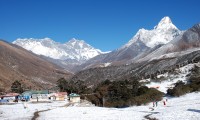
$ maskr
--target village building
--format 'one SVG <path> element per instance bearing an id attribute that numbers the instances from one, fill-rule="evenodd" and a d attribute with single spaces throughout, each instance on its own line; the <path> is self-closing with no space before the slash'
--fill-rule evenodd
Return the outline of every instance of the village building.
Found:
<path id="1" fill-rule="evenodd" d="M 80 103 L 80 95 L 75 93 L 71 93 L 69 96 L 69 101 L 75 103 Z"/>
<path id="2" fill-rule="evenodd" d="M 24 98 L 21 98 L 27 101 L 30 101 L 28 100 L 33 101 L 38 101 L 36 102 L 43 101 L 49 101 L 49 94 L 48 90 L 44 90 L 40 91 L 30 90 L 32 91 L 27 91 L 23 93 L 22 92 L 22 97 Z"/>
<path id="3" fill-rule="evenodd" d="M 8 93 L 4 95 L 1 95 L 0 98 L 1 98 L 0 101 L 2 103 L 11 102 L 15 102 L 13 101 L 18 100 L 19 96 L 19 94 L 17 93 Z"/>
<path id="4" fill-rule="evenodd" d="M 56 92 L 58 93 L 53 93 L 49 94 L 50 100 L 53 100 L 56 101 L 54 100 L 59 101 L 64 101 L 68 99 L 67 92 Z"/>

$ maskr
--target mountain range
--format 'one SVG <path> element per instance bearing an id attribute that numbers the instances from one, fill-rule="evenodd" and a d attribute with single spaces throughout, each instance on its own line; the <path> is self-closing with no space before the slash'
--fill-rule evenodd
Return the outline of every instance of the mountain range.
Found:
<path id="1" fill-rule="evenodd" d="M 111 63 L 108 65 L 119 65 L 131 63 L 136 61 L 136 59 L 140 59 L 150 53 L 157 49 L 163 45 L 168 43 L 174 39 L 184 33 L 181 31 L 174 25 L 169 17 L 165 17 L 161 19 L 161 21 L 151 30 L 146 30 L 143 28 L 139 30 L 138 31 L 128 43 L 124 45 L 120 48 L 109 53 L 101 55 L 99 55 L 89 60 L 83 64 L 81 66 L 82 69 L 85 69 L 93 67 L 102 66 L 108 63 Z"/>
<path id="2" fill-rule="evenodd" d="M 39 39 L 32 39 L 34 38 L 26 39 L 18 39 L 15 41 L 13 43 L 33 52 L 34 53 L 48 57 L 47 59 L 54 63 L 59 65 L 70 71 L 75 72 L 85 69 L 96 67 L 105 67 L 111 65 L 119 65 L 129 63 L 133 61 L 137 58 L 137 59 L 143 57 L 140 55 L 147 53 L 147 51 L 155 49 L 164 44 L 166 44 L 175 38 L 183 33 L 183 31 L 180 31 L 172 22 L 170 18 L 166 16 L 166 17 L 162 18 L 160 22 L 151 30 L 147 30 L 143 28 L 138 31 L 128 43 L 122 46 L 122 47 L 111 52 L 104 53 L 99 50 L 94 48 L 82 40 L 77 40 L 74 38 L 68 42 L 63 44 L 56 42 L 49 38 Z"/>
<path id="3" fill-rule="evenodd" d="M 43 55 L 54 59 L 67 60 L 73 60 L 77 62 L 82 63 L 91 58 L 95 56 L 104 53 L 97 49 L 93 48 L 93 47 L 86 43 L 82 40 L 78 40 L 74 38 L 73 38 L 69 41 L 63 44 L 56 42 L 49 38 L 39 39 L 29 38 L 31 39 L 24 38 L 26 39 L 20 39 L 20 38 L 14 41 L 13 42 L 13 43 L 33 52 L 34 53 L 39 55 Z"/>
<path id="4" fill-rule="evenodd" d="M 30 38 L 20 39 L 13 41 L 13 44 L 4 42 L 2 40 L 1 45 L 7 46 L 9 47 L 2 47 L 1 53 L 2 59 L 7 63 L 2 63 L 2 68 L 6 68 L 6 64 L 8 70 L 0 79 L 5 81 L 0 84 L 6 84 L 5 80 L 14 79 L 10 77 L 5 78 L 5 76 L 9 76 L 8 71 L 13 71 L 13 76 L 26 76 L 24 77 L 15 77 L 19 79 L 28 79 L 37 83 L 45 80 L 44 84 L 49 82 L 54 85 L 56 79 L 60 77 L 68 77 L 69 79 L 74 81 L 79 80 L 85 81 L 92 85 L 99 83 L 99 82 L 107 79 L 114 80 L 128 79 L 132 77 L 139 79 L 142 77 L 150 76 L 156 73 L 174 69 L 178 65 L 200 60 L 200 24 L 195 25 L 189 29 L 184 31 L 180 30 L 174 25 L 169 17 L 163 17 L 160 21 L 153 29 L 147 30 L 143 28 L 138 30 L 138 31 L 126 44 L 115 50 L 110 52 L 103 52 L 98 49 L 96 49 L 82 40 L 78 40 L 74 38 L 64 44 L 56 42 L 49 38 L 39 39 Z M 20 56 L 19 58 L 15 60 L 16 56 Z M 26 56 L 35 56 L 33 57 L 28 57 L 28 60 Z M 41 74 L 35 75 L 39 72 L 41 71 Z M 33 76 L 38 76 L 36 80 Z M 21 69 L 17 68 L 22 65 Z M 13 63 L 17 60 L 17 64 Z M 16 73 L 20 71 L 20 75 Z M 10 85 L 11 81 L 7 83 Z M 32 67 L 34 68 L 32 72 Z M 21 64 L 26 63 L 28 64 Z"/>

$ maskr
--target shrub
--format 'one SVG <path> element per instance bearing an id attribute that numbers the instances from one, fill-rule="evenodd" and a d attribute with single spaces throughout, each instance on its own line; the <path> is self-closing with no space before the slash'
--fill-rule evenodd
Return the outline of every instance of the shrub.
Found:
<path id="1" fill-rule="evenodd" d="M 138 96 L 144 94 L 148 91 L 149 88 L 146 86 L 141 86 L 138 90 L 137 96 L 138 94 Z"/>
<path id="2" fill-rule="evenodd" d="M 188 78 L 188 83 L 186 84 L 181 81 L 178 81 L 176 84 L 175 82 L 175 87 L 173 89 L 169 89 L 167 90 L 167 94 L 173 96 L 180 96 L 190 92 L 200 91 L 200 69 L 199 67 L 195 65 L 193 69 L 191 70 L 191 74 L 188 75 L 189 79 Z"/>
<path id="3" fill-rule="evenodd" d="M 177 83 L 173 89 L 168 89 L 167 92 L 168 95 L 175 96 L 179 97 L 180 96 L 190 92 L 194 90 L 189 86 L 191 85 L 186 85 L 181 83 L 180 81 L 179 83 Z"/>
<path id="4" fill-rule="evenodd" d="M 131 99 L 131 103 L 134 105 L 140 105 L 148 103 L 154 101 L 158 101 L 162 100 L 162 96 L 165 94 L 161 92 L 156 89 L 152 88 L 150 88 L 150 90 L 149 88 L 147 92 L 146 90 L 146 93 L 139 96 L 137 96 Z"/>
<path id="5" fill-rule="evenodd" d="M 141 86 L 141 85 L 138 81 L 134 80 L 130 80 L 118 81 L 111 82 L 107 80 L 97 85 L 96 89 L 94 90 L 95 94 L 87 96 L 85 97 L 94 104 L 100 106 L 111 107 L 115 107 L 119 108 L 126 107 L 133 105 L 139 105 L 144 104 L 157 100 L 161 100 L 163 95 L 163 93 L 153 88 L 149 88 L 145 86 Z"/>
<path id="6" fill-rule="evenodd" d="M 129 93 L 125 90 L 127 90 L 126 88 L 123 92 L 119 93 L 117 92 L 119 91 L 115 91 L 116 93 L 111 96 L 110 95 L 106 105 L 108 106 L 106 107 L 119 107 L 119 106 L 121 107 L 135 105 L 139 105 L 148 103 L 156 100 L 158 101 L 162 99 L 163 93 L 157 90 L 158 89 L 150 88 L 149 90 L 149 88 L 145 86 L 142 86 L 138 88 L 138 92 L 137 92 L 136 96 L 132 94 L 126 94 Z M 127 95 L 127 96 L 125 99 L 124 96 L 125 96 Z M 119 94 L 116 94 L 117 93 Z"/>
<path id="7" fill-rule="evenodd" d="M 192 92 L 199 91 L 200 91 L 200 82 L 196 82 L 198 83 L 192 83 L 190 84 L 190 88 L 192 88 Z"/>
<path id="8" fill-rule="evenodd" d="M 24 90 L 20 81 L 17 80 L 13 82 L 11 86 L 11 91 L 14 92 L 19 93 L 23 93 Z"/>
<path id="9" fill-rule="evenodd" d="M 109 107 L 113 107 L 120 108 L 127 107 L 128 106 L 126 102 L 122 100 L 114 101 L 109 100 L 107 101 L 106 101 L 104 106 Z"/>
<path id="10" fill-rule="evenodd" d="M 93 104 L 97 105 L 98 106 L 102 106 L 102 102 L 100 98 L 99 98 L 95 95 L 89 95 L 85 96 L 87 99 L 88 100 Z"/>

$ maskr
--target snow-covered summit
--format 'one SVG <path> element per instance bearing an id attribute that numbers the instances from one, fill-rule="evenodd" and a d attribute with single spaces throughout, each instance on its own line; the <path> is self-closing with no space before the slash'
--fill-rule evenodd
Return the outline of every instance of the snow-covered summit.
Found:
<path id="1" fill-rule="evenodd" d="M 74 38 L 72 38 L 72 39 L 65 43 L 64 45 L 68 46 L 69 47 L 77 49 L 81 49 L 88 48 L 93 49 L 93 47 L 85 42 L 84 40 L 78 40 Z M 100 50 L 96 49 L 97 51 L 102 52 Z"/>
<path id="2" fill-rule="evenodd" d="M 162 18 L 160 22 L 151 30 L 147 30 L 143 28 L 139 30 L 133 38 L 126 44 L 121 48 L 123 48 L 128 47 L 135 43 L 139 40 L 143 42 L 146 46 L 152 48 L 160 44 L 165 44 L 169 42 L 176 37 L 182 33 L 182 31 L 181 31 L 172 23 L 171 19 L 167 16 L 163 18 Z"/>
<path id="3" fill-rule="evenodd" d="M 72 59 L 81 62 L 82 62 L 102 53 L 99 49 L 96 49 L 88 44 L 84 41 L 82 40 L 78 40 L 74 38 L 73 38 L 69 41 L 63 44 L 56 42 L 53 40 L 49 38 L 39 39 L 29 38 L 25 38 L 23 39 L 19 38 L 13 42 L 14 44 L 18 45 L 39 55 L 42 55 L 50 57 L 56 59 L 63 59 L 61 60 Z"/>
<path id="4" fill-rule="evenodd" d="M 171 28 L 175 29 L 178 29 L 172 22 L 170 18 L 167 16 L 163 18 L 162 18 L 160 22 L 159 22 L 157 26 L 154 27 L 154 29 L 170 29 L 168 28 L 173 29 Z"/>

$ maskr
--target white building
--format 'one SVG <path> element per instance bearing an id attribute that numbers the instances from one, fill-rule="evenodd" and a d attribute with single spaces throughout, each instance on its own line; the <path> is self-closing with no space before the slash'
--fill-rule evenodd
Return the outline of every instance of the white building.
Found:
<path id="1" fill-rule="evenodd" d="M 80 104 L 80 95 L 75 93 L 71 93 L 69 96 L 69 101 L 75 103 L 79 102 Z"/>

